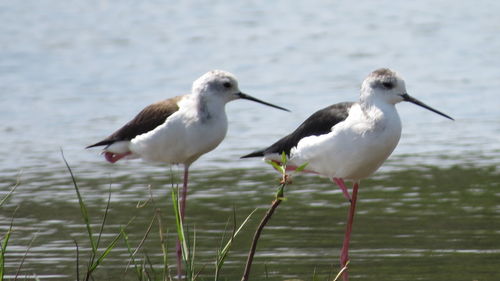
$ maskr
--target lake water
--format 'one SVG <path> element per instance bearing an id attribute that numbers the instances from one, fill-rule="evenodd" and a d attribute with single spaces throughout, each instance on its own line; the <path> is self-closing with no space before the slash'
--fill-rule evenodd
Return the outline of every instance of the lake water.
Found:
<path id="1" fill-rule="evenodd" d="M 255 208 L 260 207 L 244 233 L 237 240 L 221 276 L 231 281 L 240 279 L 252 233 L 274 195 L 278 177 L 258 159 L 239 160 L 239 156 L 272 143 L 290 131 L 317 109 L 338 102 L 357 99 L 361 82 L 375 68 L 390 67 L 404 76 L 410 94 L 455 118 L 455 123 L 411 104 L 398 104 L 404 132 L 395 152 L 377 174 L 362 183 L 353 236 L 350 273 L 353 280 L 498 280 L 500 276 L 500 174 L 498 167 L 500 156 L 500 37 L 499 2 L 410 1 L 197 1 L 189 0 L 176 3 L 161 1 L 0 1 L 0 199 L 19 179 L 20 183 L 12 198 L 0 208 L 0 239 L 7 232 L 12 216 L 14 231 L 6 254 L 7 276 L 14 275 L 31 238 L 36 235 L 20 273 L 45 279 L 75 280 L 75 238 L 85 256 L 85 232 L 72 182 L 61 158 L 61 148 L 73 168 L 96 228 L 105 206 L 110 185 L 112 193 L 110 215 L 105 233 L 108 240 L 135 215 L 128 231 L 132 243 L 137 246 L 153 215 L 152 205 L 137 209 L 136 204 L 149 198 L 148 185 L 169 229 L 169 245 L 174 245 L 172 207 L 169 199 L 172 172 L 179 183 L 179 169 L 130 160 L 114 165 L 105 163 L 97 150 L 84 150 L 85 146 L 107 136 L 150 103 L 190 91 L 191 82 L 210 69 L 224 69 L 237 75 L 242 91 L 292 110 L 291 114 L 241 100 L 228 104 L 229 132 L 222 145 L 193 164 L 187 223 L 196 230 L 198 259 L 203 278 L 210 276 L 213 257 L 234 206 L 239 222 Z M 267 270 L 270 280 L 311 279 L 315 270 L 321 281 L 336 270 L 348 205 L 336 187 L 325 179 L 302 174 L 287 189 L 287 200 L 280 207 L 262 236 L 252 274 L 255 280 L 264 279 Z M 126 274 L 127 252 L 122 241 L 95 274 L 98 280 L 137 280 L 130 269 Z M 156 265 L 161 262 L 156 227 L 144 247 Z"/>

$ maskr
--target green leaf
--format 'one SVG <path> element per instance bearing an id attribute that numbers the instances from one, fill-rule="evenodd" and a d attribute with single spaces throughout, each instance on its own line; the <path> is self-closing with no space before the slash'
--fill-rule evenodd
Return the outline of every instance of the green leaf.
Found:
<path id="1" fill-rule="evenodd" d="M 284 150 L 281 155 L 281 161 L 283 165 L 286 165 L 287 161 L 287 156 Z"/>
<path id="2" fill-rule="evenodd" d="M 274 161 L 268 161 L 266 162 L 273 166 L 273 168 L 277 170 L 278 171 L 283 174 L 284 172 L 284 170 L 282 166 L 278 163 Z"/>
<path id="3" fill-rule="evenodd" d="M 306 167 L 309 163 L 307 162 L 301 165 L 294 170 L 297 172 L 302 172 Z"/>

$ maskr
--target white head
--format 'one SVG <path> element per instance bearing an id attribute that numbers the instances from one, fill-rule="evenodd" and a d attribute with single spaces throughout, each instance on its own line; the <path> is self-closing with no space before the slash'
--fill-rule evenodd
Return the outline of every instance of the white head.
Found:
<path id="1" fill-rule="evenodd" d="M 399 103 L 404 100 L 402 95 L 406 94 L 406 88 L 404 80 L 396 73 L 386 68 L 382 68 L 374 71 L 363 81 L 361 93 L 361 99 L 366 101 L 375 100 L 381 100 L 388 103 L 393 104 Z"/>
<path id="2" fill-rule="evenodd" d="M 452 118 L 445 114 L 430 107 L 417 99 L 410 96 L 407 92 L 404 80 L 395 72 L 387 68 L 381 68 L 372 72 L 363 82 L 361 89 L 360 103 L 365 104 L 370 104 L 380 102 L 384 102 L 390 104 L 395 104 L 404 101 L 410 102 L 425 108 L 452 120 Z"/>
<path id="3" fill-rule="evenodd" d="M 239 89 L 237 80 L 235 76 L 228 72 L 220 70 L 213 70 L 206 73 L 193 82 L 192 90 L 192 94 L 199 95 L 207 100 L 216 101 L 214 100 L 222 101 L 224 104 L 233 100 L 240 99 L 245 99 L 253 101 L 273 107 L 283 110 L 288 111 L 287 109 L 265 102 L 243 93 Z"/>
<path id="4" fill-rule="evenodd" d="M 199 78 L 193 82 L 192 89 L 192 93 L 201 95 L 206 97 L 210 96 L 212 98 L 211 96 L 219 98 L 227 102 L 238 98 L 237 94 L 241 92 L 238 87 L 238 82 L 236 78 L 231 73 L 223 71 L 217 70 L 213 70 L 206 73 Z"/>

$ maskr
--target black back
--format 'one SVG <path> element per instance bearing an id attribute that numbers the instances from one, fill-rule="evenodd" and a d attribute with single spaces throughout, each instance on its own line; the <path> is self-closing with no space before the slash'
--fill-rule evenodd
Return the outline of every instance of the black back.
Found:
<path id="1" fill-rule="evenodd" d="M 313 114 L 302 123 L 295 131 L 279 140 L 267 148 L 253 152 L 240 158 L 261 157 L 267 154 L 273 154 L 275 153 L 280 154 L 284 151 L 288 156 L 292 148 L 296 146 L 301 139 L 309 136 L 326 134 L 330 132 L 332 127 L 338 123 L 341 122 L 347 118 L 349 110 L 354 103 L 355 102 L 344 102 L 329 106 L 318 111 Z"/>

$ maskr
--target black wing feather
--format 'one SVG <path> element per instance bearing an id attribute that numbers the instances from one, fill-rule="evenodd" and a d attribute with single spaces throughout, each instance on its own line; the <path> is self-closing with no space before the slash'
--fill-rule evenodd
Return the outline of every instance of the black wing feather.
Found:
<path id="1" fill-rule="evenodd" d="M 280 154 L 284 151 L 288 155 L 293 147 L 295 147 L 301 139 L 309 136 L 326 134 L 330 132 L 332 127 L 338 123 L 343 121 L 347 118 L 349 110 L 354 103 L 355 102 L 344 102 L 329 106 L 318 111 L 313 114 L 300 125 L 295 131 L 279 140 L 275 143 L 267 148 L 253 152 L 240 158 L 261 157 L 267 154 L 272 154 L 276 153 Z"/>
<path id="2" fill-rule="evenodd" d="M 178 96 L 171 99 L 164 100 L 150 105 L 145 108 L 133 119 L 108 137 L 101 141 L 86 147 L 89 148 L 99 146 L 109 145 L 117 141 L 130 140 L 137 136 L 150 131 L 164 123 L 167 118 L 179 109 L 177 103 L 183 96 Z"/>

